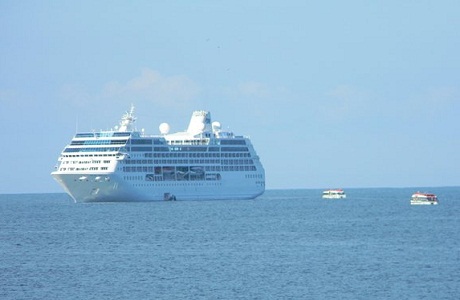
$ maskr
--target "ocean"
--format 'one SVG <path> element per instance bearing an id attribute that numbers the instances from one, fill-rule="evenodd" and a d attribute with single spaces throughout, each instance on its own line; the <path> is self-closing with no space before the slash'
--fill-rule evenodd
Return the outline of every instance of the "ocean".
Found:
<path id="1" fill-rule="evenodd" d="M 0 299 L 278 299 L 458 299 L 460 292 L 460 187 L 431 188 L 394 188 L 346 189 L 348 199 L 338 200 L 321 199 L 321 190 L 269 190 L 256 200 L 129 203 L 76 204 L 65 194 L 26 194 L 0 195 Z M 410 195 L 417 190 L 437 193 L 440 204 L 436 206 L 410 206 Z"/>

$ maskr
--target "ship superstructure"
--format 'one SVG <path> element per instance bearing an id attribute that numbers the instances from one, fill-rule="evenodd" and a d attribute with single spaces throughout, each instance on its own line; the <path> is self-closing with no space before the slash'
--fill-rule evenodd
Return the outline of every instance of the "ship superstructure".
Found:
<path id="1" fill-rule="evenodd" d="M 236 199 L 252 199 L 262 194 L 265 189 L 265 174 L 263 166 L 248 137 L 235 135 L 231 132 L 223 131 L 218 122 L 211 122 L 211 114 L 207 111 L 194 111 L 187 130 L 182 132 L 169 133 L 170 126 L 166 123 L 159 125 L 160 135 L 149 135 L 135 129 L 134 106 L 123 117 L 115 130 L 77 133 L 61 153 L 55 171 L 51 173 L 54 178 L 76 202 L 131 201 Z"/>

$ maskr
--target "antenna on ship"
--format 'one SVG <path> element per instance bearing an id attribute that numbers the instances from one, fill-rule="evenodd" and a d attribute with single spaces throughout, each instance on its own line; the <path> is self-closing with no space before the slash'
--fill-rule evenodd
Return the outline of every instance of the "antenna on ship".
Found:
<path id="1" fill-rule="evenodd" d="M 121 121 L 120 122 L 120 126 L 118 131 L 121 132 L 132 131 L 132 125 L 135 121 L 136 119 L 134 115 L 134 106 L 132 103 L 131 106 L 130 111 L 125 113 L 122 117 Z"/>

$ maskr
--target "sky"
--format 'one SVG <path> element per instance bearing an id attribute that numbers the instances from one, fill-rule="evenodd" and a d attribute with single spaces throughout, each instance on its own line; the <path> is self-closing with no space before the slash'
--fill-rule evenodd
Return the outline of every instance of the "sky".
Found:
<path id="1" fill-rule="evenodd" d="M 63 191 L 50 175 L 56 165 L 58 156 L 77 131 L 107 130 L 117 125 L 121 116 L 133 103 L 136 107 L 137 127 L 151 134 L 157 134 L 159 123 L 168 122 L 172 131 L 185 131 L 193 110 L 210 110 L 213 119 L 238 135 L 249 135 L 266 169 L 266 189 L 317 188 L 460 186 L 460 1 L 288 1 L 282 0 L 246 1 L 173 1 L 34 1 L 0 0 L 0 124 L 2 131 L 0 166 L 0 193 L 51 193 Z"/>

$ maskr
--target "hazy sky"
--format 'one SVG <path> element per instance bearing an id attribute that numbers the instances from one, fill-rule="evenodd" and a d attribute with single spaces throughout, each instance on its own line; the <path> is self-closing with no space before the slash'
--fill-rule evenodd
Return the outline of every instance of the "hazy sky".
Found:
<path id="1" fill-rule="evenodd" d="M 87 131 L 112 128 L 132 103 L 137 107 L 137 127 L 156 135 L 159 123 L 168 122 L 172 131 L 186 130 L 192 110 L 211 110 L 213 119 L 236 133 L 250 136 L 265 167 L 267 188 L 387 187 L 460 185 L 460 1 L 200 1 L 32 1 L 0 0 L 0 124 L 2 131 L 0 166 L 0 193 L 63 192 L 50 176 L 62 150 L 71 139 L 76 130 Z"/>

